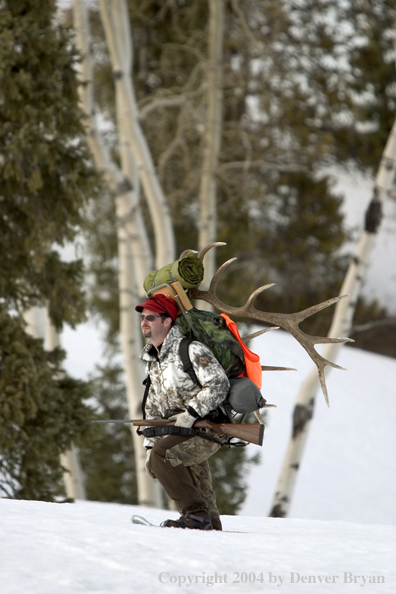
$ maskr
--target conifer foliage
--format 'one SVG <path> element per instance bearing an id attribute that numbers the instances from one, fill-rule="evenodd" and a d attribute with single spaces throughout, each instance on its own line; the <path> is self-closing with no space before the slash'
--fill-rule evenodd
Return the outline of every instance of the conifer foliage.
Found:
<path id="1" fill-rule="evenodd" d="M 92 414 L 83 401 L 90 396 L 89 384 L 72 379 L 62 372 L 60 365 L 65 354 L 60 348 L 48 353 L 43 348 L 42 341 L 31 337 L 25 333 L 19 320 L 8 315 L 4 309 L 0 309 L 0 420 L 2 428 L 0 435 L 0 495 L 22 499 L 52 500 L 57 496 L 64 494 L 61 484 L 62 472 L 58 456 L 69 447 L 72 440 L 79 436 L 86 427 Z"/>
<path id="2" fill-rule="evenodd" d="M 51 321 L 59 331 L 64 323 L 74 326 L 85 318 L 84 294 L 81 287 L 83 270 L 81 261 L 62 261 L 59 247 L 72 240 L 83 223 L 82 208 L 89 197 L 95 194 L 97 177 L 90 168 L 79 108 L 74 64 L 76 59 L 68 31 L 54 24 L 55 2 L 51 0 L 1 0 L 0 5 L 0 336 L 0 488 L 2 496 L 51 500 L 63 490 L 59 482 L 62 473 L 59 456 L 86 427 L 89 410 L 84 403 L 89 394 L 88 385 L 70 378 L 60 368 L 65 353 L 59 348 L 48 354 L 43 347 L 43 342 L 25 334 L 23 312 L 35 305 L 47 305 Z"/>
<path id="3" fill-rule="evenodd" d="M 132 435 L 130 424 L 111 424 L 96 425 L 89 438 L 80 450 L 80 457 L 85 476 L 87 496 L 89 500 L 108 501 L 130 504 L 137 504 L 137 486 Z M 111 419 L 128 420 L 128 413 L 126 389 L 122 371 L 117 365 L 109 364 L 105 367 L 97 369 L 98 374 L 93 383 L 93 392 L 97 405 L 97 411 L 103 419 Z"/>

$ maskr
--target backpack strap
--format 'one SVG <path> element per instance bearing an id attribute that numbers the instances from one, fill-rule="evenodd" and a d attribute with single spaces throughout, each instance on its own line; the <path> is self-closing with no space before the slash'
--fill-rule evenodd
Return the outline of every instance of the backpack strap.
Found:
<path id="1" fill-rule="evenodd" d="M 181 341 L 179 347 L 179 353 L 181 360 L 183 364 L 183 371 L 188 374 L 192 381 L 196 384 L 201 385 L 196 375 L 192 364 L 190 359 L 189 352 L 189 347 L 191 343 L 195 340 L 190 336 L 185 336 Z"/>
<path id="2" fill-rule="evenodd" d="M 142 413 L 143 419 L 146 419 L 145 408 L 146 403 L 148 396 L 151 384 L 151 380 L 149 375 L 148 375 L 143 382 L 143 384 L 145 387 L 144 393 L 142 401 Z"/>

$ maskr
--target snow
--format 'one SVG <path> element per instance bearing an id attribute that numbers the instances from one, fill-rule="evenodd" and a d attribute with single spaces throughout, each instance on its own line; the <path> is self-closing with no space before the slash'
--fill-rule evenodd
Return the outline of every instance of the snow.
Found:
<path id="1" fill-rule="evenodd" d="M 298 372 L 266 372 L 264 395 L 278 408 L 270 410 L 263 447 L 249 446 L 249 453 L 262 452 L 262 462 L 249 475 L 249 496 L 239 516 L 222 516 L 224 529 L 238 533 L 203 532 L 138 526 L 130 522 L 131 515 L 137 513 L 157 523 L 168 517 L 178 517 L 175 512 L 132 506 L 87 502 L 64 504 L 0 499 L 0 581 L 2 594 L 112 594 L 185 592 L 200 593 L 208 589 L 237 592 L 326 593 L 348 593 L 393 594 L 396 590 L 396 517 L 394 503 L 396 499 L 395 470 L 395 394 L 396 360 L 345 347 L 338 361 L 349 371 L 332 371 L 327 380 L 331 405 L 329 409 L 319 393 L 316 411 L 290 517 L 286 519 L 266 518 L 290 428 L 290 417 L 297 387 L 311 366 L 306 353 L 291 337 L 279 330 L 258 338 L 250 347 L 259 351 L 267 364 L 289 365 L 298 368 Z"/>
<path id="2" fill-rule="evenodd" d="M 351 523 L 225 516 L 223 520 L 225 529 L 244 531 L 240 533 L 206 532 L 145 527 L 130 523 L 130 515 L 136 512 L 145 515 L 157 523 L 164 519 L 164 512 L 129 506 L 83 502 L 72 504 L 55 504 L 33 501 L 0 500 L 1 519 L 0 524 L 1 557 L 0 578 L 3 594 L 77 594 L 81 593 L 112 594 L 185 592 L 202 593 L 212 586 L 216 591 L 251 592 L 275 591 L 284 593 L 313 592 L 317 594 L 332 592 L 343 593 L 363 592 L 375 594 L 394 594 L 396 585 L 396 566 L 394 562 L 396 536 L 394 527 Z"/>
<path id="3" fill-rule="evenodd" d="M 348 371 L 331 370 L 326 379 L 330 400 L 330 409 L 326 404 L 322 393 L 317 394 L 315 411 L 297 484 L 290 517 L 326 520 L 346 520 L 367 523 L 396 524 L 396 431 L 396 359 L 382 356 L 346 346 L 341 349 L 337 363 Z M 252 341 L 250 347 L 266 365 L 282 365 L 297 368 L 297 372 L 264 372 L 262 392 L 267 401 L 277 405 L 277 409 L 269 409 L 260 466 L 254 467 L 249 478 L 250 490 L 241 513 L 248 515 L 263 516 L 268 514 L 276 487 L 279 472 L 290 435 L 294 403 L 299 387 L 313 366 L 306 353 L 290 335 L 280 331 L 274 331 Z"/>

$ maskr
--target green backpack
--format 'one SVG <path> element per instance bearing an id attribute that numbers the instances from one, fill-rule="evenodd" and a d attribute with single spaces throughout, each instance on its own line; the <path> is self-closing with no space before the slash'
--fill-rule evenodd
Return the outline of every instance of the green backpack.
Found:
<path id="1" fill-rule="evenodd" d="M 225 413 L 225 420 L 234 422 L 236 412 L 244 415 L 253 412 L 264 406 L 266 402 L 256 384 L 247 377 L 241 377 L 246 371 L 243 351 L 239 342 L 229 329 L 223 317 L 213 313 L 193 308 L 177 319 L 177 326 L 186 336 L 180 343 L 179 352 L 183 365 L 184 372 L 188 374 L 195 383 L 199 383 L 189 356 L 189 345 L 194 340 L 201 342 L 208 347 L 225 370 L 230 383 L 230 391 L 223 404 L 223 409 Z M 219 408 L 208 415 L 216 422 L 220 422 L 224 412 Z"/>
<path id="2" fill-rule="evenodd" d="M 175 296 L 176 290 L 182 306 L 182 315 L 177 316 L 176 325 L 185 337 L 180 343 L 179 353 L 183 364 L 183 369 L 190 377 L 194 383 L 200 383 L 196 375 L 189 356 L 189 346 L 192 341 L 197 341 L 202 343 L 210 349 L 223 368 L 230 382 L 230 391 L 224 403 L 229 421 L 234 413 L 247 414 L 255 411 L 265 405 L 265 401 L 258 386 L 250 378 L 250 370 L 246 368 L 244 350 L 236 336 L 229 328 L 225 318 L 232 322 L 228 317 L 192 307 L 191 303 L 184 304 L 180 294 L 175 287 L 165 283 L 156 287 L 157 291 L 164 288 L 169 289 L 168 296 Z M 143 400 L 143 416 L 145 413 L 144 407 L 150 383 L 149 376 L 145 381 L 146 388 Z M 150 289 L 146 295 L 150 296 L 154 289 Z M 261 381 L 261 367 L 258 361 Z M 185 306 L 190 304 L 190 308 Z"/>
<path id="3" fill-rule="evenodd" d="M 224 320 L 220 315 L 210 312 L 194 308 L 178 316 L 176 323 L 181 332 L 189 338 L 203 343 L 212 351 L 214 355 L 226 372 L 228 378 L 236 378 L 245 372 L 244 356 L 243 351 L 239 342 L 228 328 Z"/>

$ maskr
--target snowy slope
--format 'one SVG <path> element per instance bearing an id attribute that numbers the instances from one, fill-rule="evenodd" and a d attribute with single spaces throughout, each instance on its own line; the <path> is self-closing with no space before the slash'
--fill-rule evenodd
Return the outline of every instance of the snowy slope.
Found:
<path id="1" fill-rule="evenodd" d="M 61 504 L 0 500 L 0 581 L 2 594 L 114 594 L 178 592 L 203 593 L 210 587 L 217 591 L 250 593 L 268 591 L 294 594 L 306 592 L 348 594 L 363 592 L 373 594 L 393 594 L 396 590 L 396 566 L 395 562 L 396 532 L 394 527 L 355 524 L 346 522 L 327 522 L 308 520 L 287 520 L 227 516 L 223 518 L 225 529 L 245 531 L 243 533 L 223 533 L 154 528 L 132 525 L 129 520 L 132 513 L 143 513 L 158 522 L 164 518 L 164 512 L 119 505 L 92 503 Z"/>
<path id="2" fill-rule="evenodd" d="M 336 362 L 348 371 L 332 370 L 327 377 L 330 405 L 328 409 L 321 392 L 317 396 L 317 404 L 297 485 L 290 517 L 309 518 L 324 520 L 346 520 L 368 523 L 396 524 L 396 377 L 396 359 L 386 357 L 345 346 Z M 291 429 L 291 418 L 296 394 L 312 365 L 306 353 L 290 335 L 280 331 L 273 331 L 253 341 L 250 348 L 260 354 L 263 363 L 270 365 L 283 365 L 297 368 L 298 372 L 264 372 L 263 395 L 278 407 L 269 411 L 265 434 L 260 466 L 253 469 L 249 478 L 249 494 L 242 510 L 243 515 L 262 516 L 268 515 Z M 256 446 L 249 446 L 249 452 L 257 451 Z"/>
<path id="3" fill-rule="evenodd" d="M 264 363 L 295 366 L 299 372 L 268 372 L 265 376 L 265 390 L 268 400 L 278 405 L 269 416 L 263 448 L 249 446 L 249 453 L 262 452 L 262 463 L 249 475 L 250 492 L 240 516 L 222 517 L 225 530 L 239 530 L 243 533 L 207 533 L 137 526 L 130 523 L 130 516 L 135 513 L 147 516 L 156 524 L 168 517 L 177 517 L 174 512 L 91 502 L 69 504 L 0 500 L 0 594 L 115 594 L 171 592 L 206 592 L 208 588 L 228 592 L 335 593 L 395 594 L 396 590 L 396 549 L 395 478 L 395 396 L 396 360 L 345 347 L 338 362 L 348 368 L 347 372 L 333 371 L 328 378 L 331 408 L 327 408 L 320 394 L 290 520 L 266 518 L 290 428 L 290 416 L 296 391 L 310 366 L 306 352 L 289 336 L 277 330 L 259 338 L 252 347 L 261 353 Z"/>

